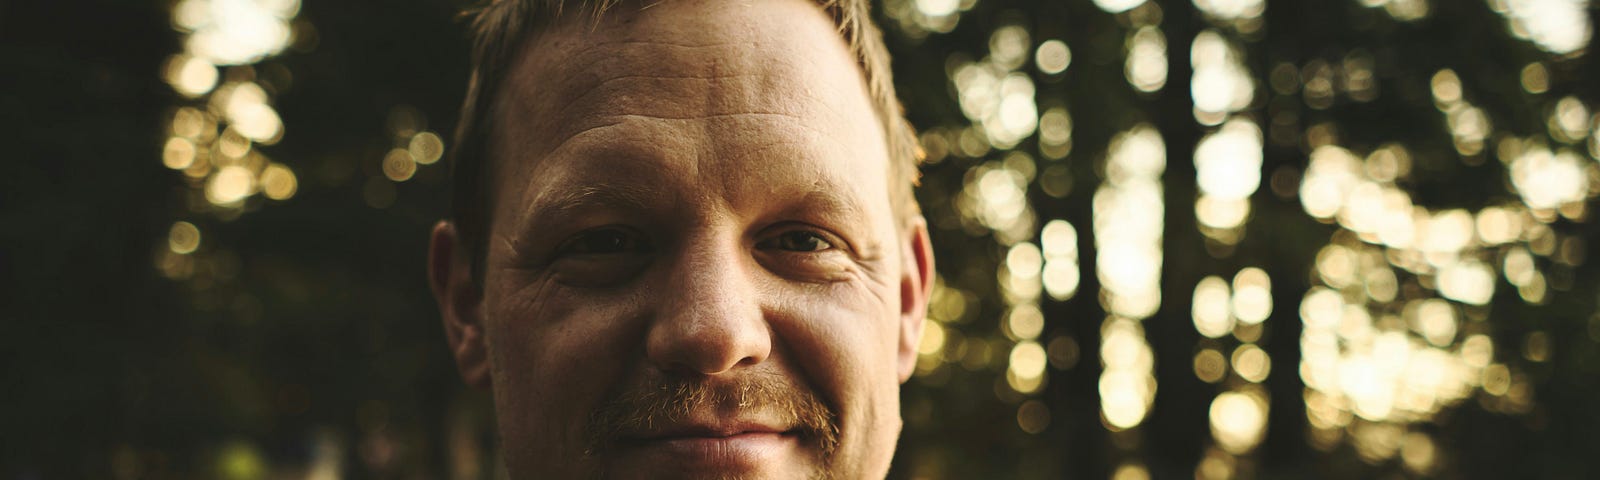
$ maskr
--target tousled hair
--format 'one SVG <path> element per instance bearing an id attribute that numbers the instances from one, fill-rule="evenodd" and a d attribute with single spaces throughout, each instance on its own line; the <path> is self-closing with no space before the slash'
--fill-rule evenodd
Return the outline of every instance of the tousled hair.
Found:
<path id="1" fill-rule="evenodd" d="M 474 280 L 481 280 L 492 208 L 489 149 L 492 130 L 493 101 L 505 81 L 505 75 L 524 44 L 524 40 L 561 20 L 564 15 L 576 15 L 596 21 L 623 0 L 490 0 L 463 13 L 471 43 L 471 68 L 467 89 L 450 153 L 452 168 L 452 214 L 461 247 L 469 250 Z M 832 19 L 862 71 L 868 94 L 883 129 L 889 161 L 889 193 L 898 229 L 920 213 L 911 189 L 918 180 L 918 168 L 923 156 L 913 129 L 906 120 L 892 81 L 889 55 L 880 31 L 871 20 L 869 0 L 816 0 Z"/>

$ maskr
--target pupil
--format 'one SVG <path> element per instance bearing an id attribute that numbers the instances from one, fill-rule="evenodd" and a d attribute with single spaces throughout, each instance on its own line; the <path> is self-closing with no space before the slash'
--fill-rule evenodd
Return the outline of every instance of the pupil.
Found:
<path id="1" fill-rule="evenodd" d="M 818 240 L 816 236 L 802 232 L 797 232 L 790 235 L 791 249 L 803 251 L 813 251 L 817 249 L 818 244 Z"/>
<path id="2" fill-rule="evenodd" d="M 622 247 L 623 240 L 620 235 L 614 232 L 607 232 L 599 236 L 597 243 L 598 249 L 604 251 L 613 251 L 618 250 Z"/>

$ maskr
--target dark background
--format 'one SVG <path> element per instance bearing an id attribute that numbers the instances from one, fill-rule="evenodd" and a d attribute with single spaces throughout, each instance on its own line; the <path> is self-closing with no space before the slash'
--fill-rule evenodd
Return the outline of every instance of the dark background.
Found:
<path id="1" fill-rule="evenodd" d="M 1600 75 L 1591 54 L 1556 55 L 1514 36 L 1489 2 L 1435 0 L 1426 17 L 1406 22 L 1354 0 L 1271 1 L 1250 33 L 1210 19 L 1189 1 L 1157 0 L 1130 13 L 1109 14 L 1088 1 L 978 0 L 949 33 L 918 32 L 898 16 L 911 3 L 891 0 L 877 14 L 894 55 L 898 90 L 918 130 L 943 135 L 967 126 L 945 65 L 952 55 L 983 59 L 999 26 L 1022 25 L 1032 33 L 1027 66 L 1039 108 L 1067 105 L 1073 118 L 1071 155 L 1055 162 L 1071 173 L 1064 196 L 1028 186 L 1029 204 L 1040 219 L 1063 218 L 1078 228 L 1083 281 L 1074 299 L 1043 300 L 1044 338 L 1074 338 L 1080 360 L 1050 367 L 1045 389 L 1027 396 L 1005 389 L 1007 338 L 998 321 L 1005 307 L 994 279 L 1007 249 L 952 207 L 970 169 L 1007 156 L 1001 148 L 974 156 L 948 153 L 926 167 L 922 196 L 945 284 L 972 294 L 966 314 L 943 328 L 1003 349 L 989 359 L 915 378 L 903 389 L 907 423 L 892 478 L 1100 478 L 1142 470 L 1154 478 L 1189 478 L 1212 449 L 1207 407 L 1222 387 L 1196 379 L 1190 359 L 1206 343 L 1188 319 L 1190 293 L 1199 279 L 1257 265 L 1271 274 L 1275 307 L 1259 344 L 1271 355 L 1270 412 L 1262 445 L 1230 460 L 1236 475 L 1270 477 L 1592 477 L 1599 475 L 1600 325 L 1596 268 L 1539 259 L 1552 284 L 1543 302 L 1525 302 L 1502 277 L 1477 329 L 1495 338 L 1495 357 L 1532 387 L 1531 404 L 1516 409 L 1483 390 L 1396 431 L 1428 434 L 1438 458 L 1426 468 L 1408 467 L 1399 455 L 1364 457 L 1360 439 L 1312 446 L 1299 375 L 1300 298 L 1318 280 L 1313 261 L 1340 229 L 1305 214 L 1293 188 L 1311 149 L 1300 133 L 1314 125 L 1333 125 L 1342 145 L 1361 153 L 1393 141 L 1410 147 L 1418 165 L 1402 185 L 1420 207 L 1477 209 L 1518 200 L 1492 140 L 1479 156 L 1460 155 L 1429 93 L 1429 80 L 1443 67 L 1460 74 L 1467 98 L 1493 119 L 1493 132 L 1561 143 L 1547 135 L 1546 121 L 1556 100 L 1570 95 L 1596 110 Z M 257 149 L 295 172 L 299 189 L 286 201 L 254 196 L 231 208 L 207 204 L 201 184 L 161 164 L 175 109 L 205 102 L 183 97 L 164 80 L 163 62 L 185 48 L 166 1 L 87 0 L 68 2 L 0 1 L 0 364 L 0 478 L 297 478 L 331 472 L 350 478 L 487 477 L 493 463 L 488 399 L 459 385 L 422 274 L 428 227 L 446 211 L 448 175 L 445 162 L 422 166 L 404 182 L 386 179 L 382 159 L 414 130 L 438 132 L 449 143 L 468 68 L 460 1 L 306 1 L 292 21 L 295 37 L 286 49 L 251 68 L 285 125 L 282 142 Z M 1144 322 L 1159 388 L 1148 417 L 1134 430 L 1111 433 L 1100 416 L 1098 342 L 1103 311 L 1096 299 L 1091 203 L 1111 136 L 1142 121 L 1157 127 L 1167 144 L 1161 311 Z M 1193 148 L 1209 128 L 1196 123 L 1189 94 L 1189 42 L 1210 27 L 1240 44 L 1255 84 L 1255 101 L 1239 115 L 1253 117 L 1267 135 L 1262 178 L 1241 243 L 1231 248 L 1210 247 L 1195 225 Z M 1373 57 L 1377 96 L 1363 101 L 1339 95 L 1324 105 L 1269 88 L 1268 73 L 1280 65 L 1336 64 L 1354 50 Z M 1123 60 L 1136 16 L 1158 9 L 1170 66 L 1165 87 L 1153 93 L 1136 92 L 1124 79 Z M 197 225 L 203 240 L 178 275 L 167 269 L 169 231 L 177 220 Z M 1073 63 L 1063 75 L 1033 69 L 1032 50 L 1048 38 L 1070 45 Z M 1591 213 L 1549 225 L 1586 252 L 1600 233 Z M 1029 398 L 1049 406 L 1050 421 L 1038 434 L 1019 429 L 1017 406 Z M 1518 74 L 1531 61 L 1547 67 L 1549 92 L 1527 92 Z M 1584 160 L 1592 212 L 1600 182 L 1593 151 L 1571 146 Z M 1534 361 L 1524 346 L 1535 331 L 1549 339 L 1548 355 Z M 1014 148 L 1040 158 L 1036 134 Z M 1285 192 L 1268 186 L 1278 174 L 1290 184 Z"/>

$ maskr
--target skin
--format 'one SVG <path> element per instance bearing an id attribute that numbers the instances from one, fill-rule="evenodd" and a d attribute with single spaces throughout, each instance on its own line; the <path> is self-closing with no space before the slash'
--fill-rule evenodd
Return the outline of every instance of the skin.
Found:
<path id="1" fill-rule="evenodd" d="M 804 0 L 737 2 L 677 0 L 640 7 L 624 4 L 597 22 L 567 20 L 527 42 L 502 87 L 490 149 L 496 182 L 481 290 L 471 279 L 470 257 L 448 221 L 435 226 L 430 249 L 430 282 L 441 307 L 449 343 L 466 382 L 492 390 L 507 468 L 514 478 L 879 478 L 886 475 L 901 426 L 898 391 L 912 371 L 934 270 L 925 224 L 920 216 L 898 221 L 889 201 L 887 148 L 855 60 L 822 9 Z M 835 417 L 839 444 L 830 456 L 800 437 L 771 404 L 691 404 L 687 415 L 607 439 L 619 446 L 591 455 L 591 415 L 619 394 L 667 382 L 691 383 L 716 390 L 761 378 L 815 396 Z"/>

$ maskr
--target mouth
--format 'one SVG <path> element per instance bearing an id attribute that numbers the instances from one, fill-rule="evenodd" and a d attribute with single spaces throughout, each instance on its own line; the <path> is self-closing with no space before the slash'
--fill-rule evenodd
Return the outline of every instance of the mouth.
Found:
<path id="1" fill-rule="evenodd" d="M 756 470 L 799 446 L 799 431 L 758 424 L 734 424 L 721 425 L 696 424 L 672 426 L 655 431 L 625 436 L 618 443 L 618 452 L 629 456 L 638 455 L 657 465 L 675 464 L 692 471 L 714 471 L 723 472 Z"/>

